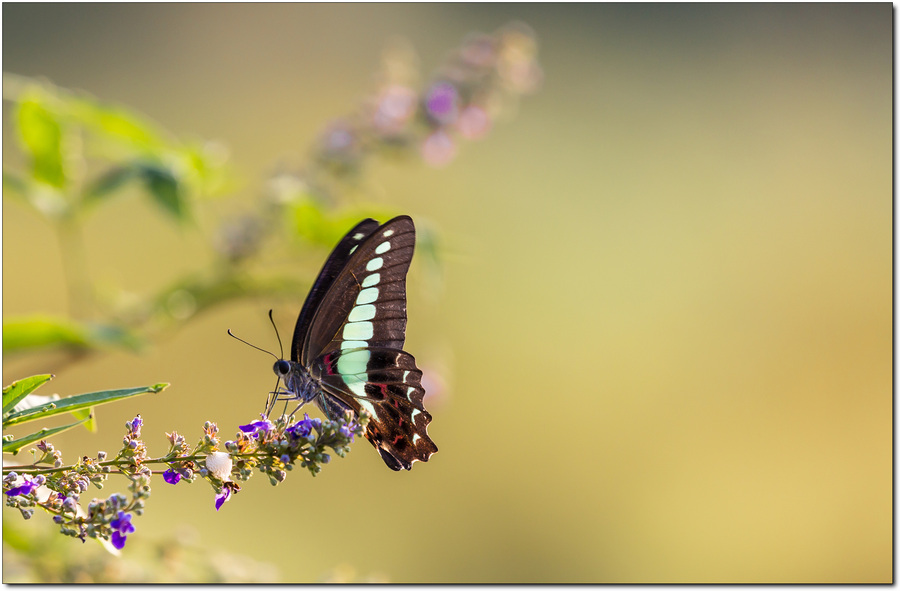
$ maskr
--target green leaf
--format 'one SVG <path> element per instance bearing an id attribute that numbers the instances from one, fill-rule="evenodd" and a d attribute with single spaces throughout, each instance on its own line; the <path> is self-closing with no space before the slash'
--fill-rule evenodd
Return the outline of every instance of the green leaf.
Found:
<path id="1" fill-rule="evenodd" d="M 16 454 L 25 446 L 41 440 L 49 438 L 51 436 L 75 427 L 89 420 L 86 418 L 70 424 L 59 427 L 51 428 L 43 428 L 36 432 L 18 439 L 3 442 L 3 453 L 9 453 Z"/>
<path id="2" fill-rule="evenodd" d="M 139 120 L 137 115 L 120 108 L 105 106 L 95 103 L 91 104 L 83 100 L 83 105 L 92 108 L 93 121 L 96 125 L 96 130 L 108 136 L 146 150 L 156 150 L 163 147 L 163 143 L 156 132 L 147 124 Z"/>
<path id="3" fill-rule="evenodd" d="M 10 353 L 25 349 L 58 345 L 81 346 L 88 346 L 88 338 L 87 331 L 80 325 L 74 322 L 63 319 L 41 316 L 25 317 L 3 321 L 3 348 L 5 352 Z"/>
<path id="4" fill-rule="evenodd" d="M 92 182 L 86 189 L 84 193 L 84 198 L 86 203 L 93 202 L 107 196 L 119 188 L 128 181 L 136 177 L 138 173 L 132 166 L 117 166 L 103 174 Z"/>
<path id="5" fill-rule="evenodd" d="M 54 377 L 52 374 L 41 374 L 18 380 L 3 388 L 2 393 L 3 400 L 2 413 L 5 415 L 14 408 L 16 404 L 36 389 L 50 380 Z"/>
<path id="6" fill-rule="evenodd" d="M 64 187 L 66 180 L 63 164 L 62 139 L 62 128 L 56 115 L 44 106 L 44 102 L 36 92 L 19 102 L 17 112 L 18 131 L 24 147 L 31 159 L 33 178 L 58 188 Z"/>
<path id="7" fill-rule="evenodd" d="M 143 344 L 139 338 L 125 328 L 111 325 L 85 324 L 63 318 L 41 315 L 9 319 L 3 322 L 3 348 L 5 353 L 13 353 L 25 350 L 61 346 L 80 348 L 120 347 L 131 350 L 138 350 Z"/>
<path id="8" fill-rule="evenodd" d="M 179 180 L 168 170 L 160 166 L 150 164 L 146 164 L 141 167 L 140 173 L 155 202 L 168 213 L 180 221 L 186 221 L 188 217 L 188 211 L 184 188 Z"/>
<path id="9" fill-rule="evenodd" d="M 157 393 L 168 387 L 169 383 L 161 383 L 152 386 L 124 389 L 102 391 L 76 395 L 11 414 L 4 422 L 4 427 L 12 425 L 46 418 L 58 414 L 71 412 L 89 408 L 148 393 Z"/>
<path id="10" fill-rule="evenodd" d="M 86 420 L 84 425 L 88 431 L 93 433 L 97 432 L 97 425 L 96 418 L 93 412 L 93 406 L 88 408 L 74 411 L 70 413 L 77 419 Z"/>

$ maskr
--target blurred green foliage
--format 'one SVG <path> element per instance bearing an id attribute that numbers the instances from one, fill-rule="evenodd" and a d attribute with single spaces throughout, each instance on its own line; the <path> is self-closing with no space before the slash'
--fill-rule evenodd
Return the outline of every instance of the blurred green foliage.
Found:
<path id="1" fill-rule="evenodd" d="M 298 176 L 276 178 L 266 198 L 258 200 L 253 211 L 236 220 L 208 221 L 212 214 L 203 210 L 208 202 L 233 188 L 222 147 L 210 142 L 183 141 L 125 108 L 104 104 L 91 97 L 33 79 L 5 73 L 3 98 L 13 104 L 14 122 L 25 165 L 3 169 L 5 194 L 18 200 L 47 221 L 58 234 L 67 280 L 70 317 L 55 317 L 42 314 L 4 319 L 3 347 L 7 354 L 38 353 L 51 348 L 61 349 L 73 356 L 116 348 L 137 351 L 164 332 L 178 328 L 202 312 L 225 302 L 262 294 L 301 294 L 312 278 L 297 279 L 295 269 L 282 265 L 284 272 L 264 274 L 246 261 L 265 257 L 263 241 L 283 242 L 295 256 L 309 250 L 329 247 L 362 216 L 385 218 L 397 214 L 386 207 L 340 206 L 316 196 Z M 83 242 L 90 213 L 112 200 L 135 192 L 180 226 L 201 234 L 214 261 L 137 300 L 121 306 L 122 297 L 98 298 L 88 271 Z"/>

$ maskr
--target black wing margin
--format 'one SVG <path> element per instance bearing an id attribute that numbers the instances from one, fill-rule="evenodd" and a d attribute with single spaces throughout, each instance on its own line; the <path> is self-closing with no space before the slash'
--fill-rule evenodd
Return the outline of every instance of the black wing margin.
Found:
<path id="1" fill-rule="evenodd" d="M 292 340 L 291 353 L 291 360 L 300 362 L 301 351 L 307 336 L 313 318 L 327 292 L 347 263 L 355 247 L 357 247 L 377 229 L 379 224 L 376 220 L 368 218 L 355 225 L 339 242 L 330 254 L 308 294 L 297 320 Z M 302 360 L 306 364 L 310 360 Z"/>

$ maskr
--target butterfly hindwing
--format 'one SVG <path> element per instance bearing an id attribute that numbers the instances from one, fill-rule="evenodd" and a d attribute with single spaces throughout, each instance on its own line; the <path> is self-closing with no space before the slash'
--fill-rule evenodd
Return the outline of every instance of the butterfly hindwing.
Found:
<path id="1" fill-rule="evenodd" d="M 367 218 L 356 225 L 345 235 L 333 250 L 323 266 L 306 299 L 297 320 L 292 341 L 291 360 L 309 363 L 309 359 L 301 359 L 304 341 L 309 331 L 310 324 L 323 299 L 336 278 L 346 265 L 352 251 L 377 229 L 379 225 L 377 221 Z"/>
<path id="2" fill-rule="evenodd" d="M 421 385 L 422 372 L 417 368 L 413 356 L 401 350 L 381 348 L 360 348 L 331 351 L 319 358 L 312 366 L 311 373 L 321 383 L 323 391 L 319 405 L 327 415 L 334 418 L 348 408 L 358 413 L 363 408 L 371 417 L 365 435 L 381 455 L 386 464 L 394 470 L 411 469 L 413 461 L 426 461 L 438 449 L 426 432 L 432 417 L 425 409 L 423 402 L 425 392 Z"/>

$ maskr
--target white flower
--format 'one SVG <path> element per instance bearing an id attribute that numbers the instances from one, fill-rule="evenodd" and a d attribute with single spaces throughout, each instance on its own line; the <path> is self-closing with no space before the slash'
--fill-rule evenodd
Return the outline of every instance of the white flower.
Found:
<path id="1" fill-rule="evenodd" d="M 224 482 L 232 481 L 230 477 L 233 462 L 230 454 L 223 452 L 213 452 L 208 455 L 205 462 L 207 470 L 214 476 Z"/>

